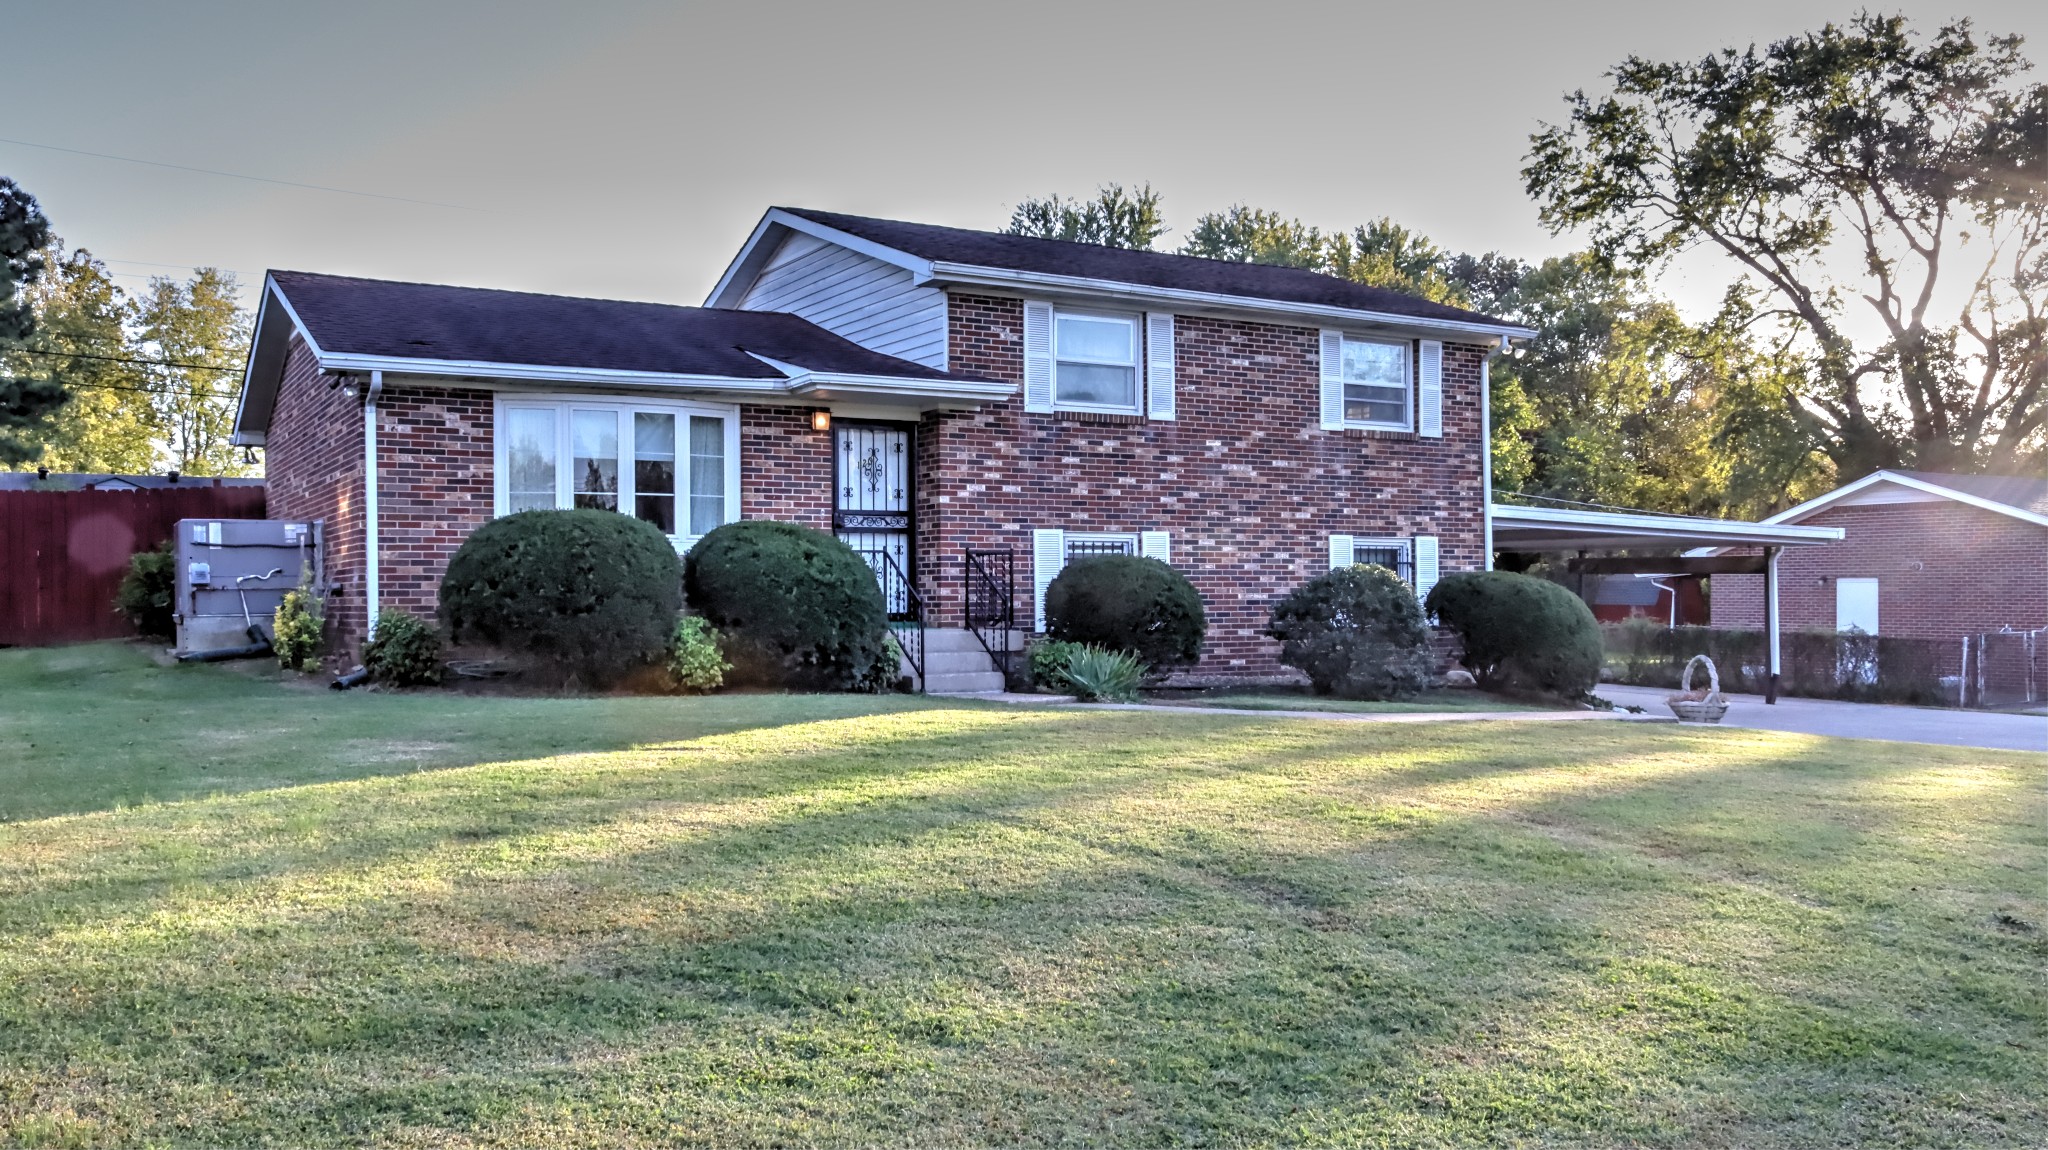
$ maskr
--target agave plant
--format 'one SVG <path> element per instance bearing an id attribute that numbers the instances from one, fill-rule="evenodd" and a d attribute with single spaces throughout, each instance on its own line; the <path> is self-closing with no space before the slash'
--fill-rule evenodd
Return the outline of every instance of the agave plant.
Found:
<path id="1" fill-rule="evenodd" d="M 1064 677 L 1083 701 L 1119 702 L 1135 701 L 1145 669 L 1144 664 L 1130 654 L 1091 646 L 1082 646 L 1071 653 L 1064 668 Z"/>

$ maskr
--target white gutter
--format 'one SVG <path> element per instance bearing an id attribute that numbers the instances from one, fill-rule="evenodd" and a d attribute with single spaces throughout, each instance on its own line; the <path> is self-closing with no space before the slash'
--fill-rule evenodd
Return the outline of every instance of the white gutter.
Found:
<path id="1" fill-rule="evenodd" d="M 745 379 L 711 375 L 522 364 L 399 357 L 349 353 L 317 354 L 318 366 L 329 371 L 374 372 L 440 377 L 449 376 L 617 386 L 714 386 L 721 390 L 774 392 L 783 390 L 783 379 Z"/>
<path id="2" fill-rule="evenodd" d="M 1494 553 L 1491 444 L 1490 401 L 1490 363 L 1495 354 L 1508 352 L 1509 340 L 1505 336 L 1499 341 L 1498 352 L 1490 349 L 1481 362 L 1481 397 L 1480 410 L 1482 429 L 1481 443 L 1482 463 L 1482 533 L 1483 557 L 1482 570 L 1489 571 L 1495 569 Z"/>
<path id="3" fill-rule="evenodd" d="M 1535 330 L 1514 325 L 1478 323 L 1224 294 L 1136 285 L 1121 281 L 1028 272 L 936 261 L 931 264 L 932 278 L 950 283 L 1008 288 L 1012 290 L 1043 289 L 1109 296 L 1141 303 L 1163 302 L 1219 310 L 1338 320 L 1344 322 L 1494 337 L 1531 338 L 1538 334 Z"/>
<path id="4" fill-rule="evenodd" d="M 383 386 L 383 372 L 373 369 L 365 396 L 365 505 L 366 511 L 365 550 L 367 565 L 366 592 L 366 639 L 374 639 L 380 599 L 379 570 L 379 506 L 377 462 L 377 402 Z"/>
<path id="5" fill-rule="evenodd" d="M 1724 540 L 1710 546 L 1823 544 L 1840 540 L 1844 534 L 1843 528 L 1801 526 L 1637 512 L 1617 512 L 1496 504 L 1491 508 L 1495 522 L 1519 527 L 1610 531 L 1617 534 L 1639 534 L 1645 538 L 1672 538 L 1694 541 L 1705 539 Z"/>

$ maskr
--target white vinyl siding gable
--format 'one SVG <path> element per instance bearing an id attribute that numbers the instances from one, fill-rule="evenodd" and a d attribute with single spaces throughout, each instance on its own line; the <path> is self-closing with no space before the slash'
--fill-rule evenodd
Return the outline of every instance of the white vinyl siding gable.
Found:
<path id="1" fill-rule="evenodd" d="M 790 312 L 874 351 L 944 370 L 947 358 L 947 300 L 941 289 L 916 285 L 910 271 L 807 235 L 792 235 L 749 287 L 739 306 L 746 310 Z"/>

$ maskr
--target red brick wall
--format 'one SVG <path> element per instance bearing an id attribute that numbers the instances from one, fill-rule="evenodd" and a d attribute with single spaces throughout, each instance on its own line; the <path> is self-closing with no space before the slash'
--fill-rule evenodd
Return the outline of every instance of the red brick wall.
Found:
<path id="1" fill-rule="evenodd" d="M 813 431 L 810 424 L 811 408 L 744 404 L 740 414 L 741 514 L 744 519 L 776 519 L 830 531 L 834 466 L 831 431 Z"/>
<path id="2" fill-rule="evenodd" d="M 470 533 L 494 516 L 494 395 L 488 390 L 386 385 L 378 406 L 378 456 L 380 609 L 399 608 L 430 619 L 437 613 L 439 583 L 453 554 Z"/>
<path id="3" fill-rule="evenodd" d="M 1781 613 L 1786 630 L 1835 629 L 1836 578 L 1874 577 L 1879 580 L 1879 632 L 1888 635 L 1950 640 L 2011 626 L 2020 630 L 2048 626 L 2048 530 L 1965 504 L 1944 500 L 1938 502 L 1832 507 L 1801 521 L 1803 525 L 1844 527 L 1846 536 L 1838 544 L 1786 548 L 1779 561 Z M 1714 627 L 1762 628 L 1764 577 L 1721 575 L 1712 578 L 1711 614 Z"/>
<path id="4" fill-rule="evenodd" d="M 360 400 L 346 396 L 333 380 L 319 375 L 310 350 L 295 333 L 290 341 L 265 450 L 267 514 L 274 519 L 323 521 L 325 579 L 339 588 L 328 600 L 329 650 L 351 653 L 364 625 L 362 484 L 364 451 Z"/>
<path id="5" fill-rule="evenodd" d="M 1319 427 L 1317 329 L 1181 316 L 1176 327 L 1176 420 L 1025 413 L 1020 397 L 975 412 L 926 415 L 918 443 L 920 576 L 942 625 L 960 625 L 962 550 L 1006 547 L 1017 556 L 1019 619 L 1029 619 L 1031 530 L 1170 531 L 1172 559 L 1201 592 L 1211 623 L 1200 671 L 1215 674 L 1266 674 L 1277 671 L 1277 645 L 1261 635 L 1275 597 L 1328 568 L 1328 535 L 1439 536 L 1443 573 L 1483 567 L 1480 432 L 1480 346 L 1448 345 L 1444 357 L 1444 439 L 1424 439 L 1409 433 L 1326 432 Z M 1018 299 L 956 294 L 951 297 L 950 367 L 957 371 L 1019 382 L 1022 376 L 1022 304 Z"/>

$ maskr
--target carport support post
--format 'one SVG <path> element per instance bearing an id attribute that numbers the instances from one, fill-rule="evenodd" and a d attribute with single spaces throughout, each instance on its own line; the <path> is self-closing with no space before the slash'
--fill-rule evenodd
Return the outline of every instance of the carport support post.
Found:
<path id="1" fill-rule="evenodd" d="M 1767 673 L 1765 688 L 1765 703 L 1775 705 L 1777 698 L 1781 668 L 1780 618 L 1778 563 L 1780 547 L 1767 547 L 1765 569 L 1766 587 Z"/>

